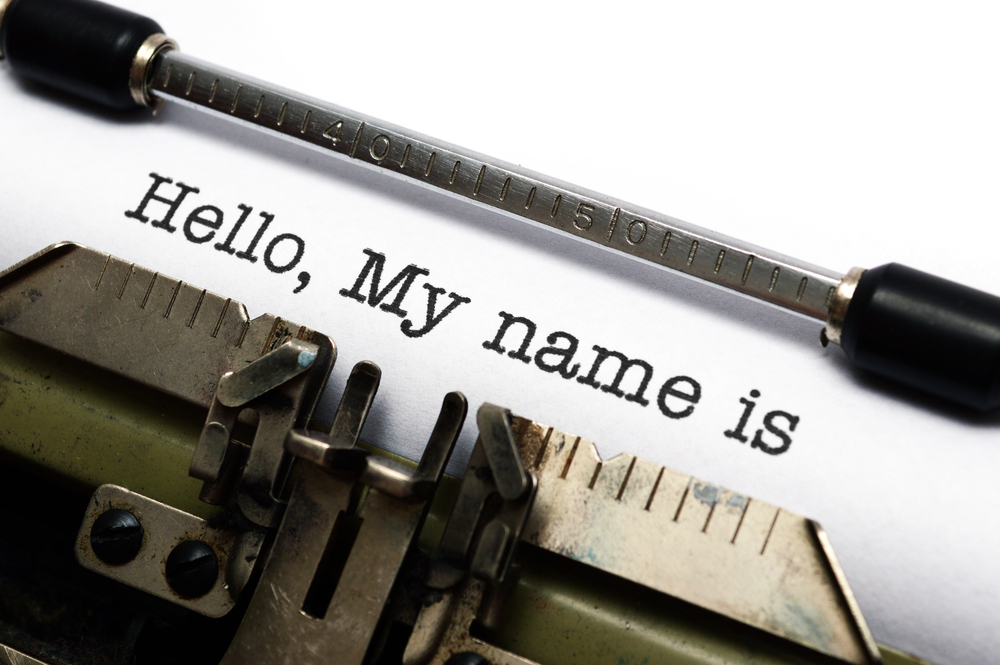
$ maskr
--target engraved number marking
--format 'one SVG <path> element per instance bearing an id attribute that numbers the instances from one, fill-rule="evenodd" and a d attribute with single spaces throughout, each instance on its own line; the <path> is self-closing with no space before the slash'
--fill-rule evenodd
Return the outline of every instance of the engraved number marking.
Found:
<path id="1" fill-rule="evenodd" d="M 581 202 L 578 206 L 575 217 L 573 222 L 574 226 L 580 230 L 588 230 L 592 226 L 594 221 L 592 215 L 595 211 L 595 207 Z"/>
<path id="2" fill-rule="evenodd" d="M 647 232 L 647 224 L 642 220 L 636 219 L 629 223 L 626 235 L 626 240 L 633 245 L 637 245 L 643 242 Z"/>
<path id="3" fill-rule="evenodd" d="M 342 140 L 341 134 L 344 124 L 342 120 L 338 120 L 327 128 L 323 133 L 323 137 L 330 139 L 333 143 L 335 145 Z M 263 100 L 263 95 L 261 99 Z"/>
<path id="4" fill-rule="evenodd" d="M 391 141 L 389 137 L 384 134 L 380 134 L 372 139 L 369 150 L 371 157 L 380 163 L 388 154 L 391 147 Z"/>

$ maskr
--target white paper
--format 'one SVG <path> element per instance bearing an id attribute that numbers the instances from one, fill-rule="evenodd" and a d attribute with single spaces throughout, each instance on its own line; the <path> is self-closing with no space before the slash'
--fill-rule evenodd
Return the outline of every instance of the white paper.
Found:
<path id="1" fill-rule="evenodd" d="M 1000 532 L 995 496 L 1000 460 L 996 415 L 970 414 L 855 373 L 839 349 L 819 346 L 819 323 L 808 321 L 189 109 L 171 106 L 159 117 L 117 115 L 19 80 L 0 62 L 0 266 L 7 266 L 58 240 L 74 240 L 244 302 L 253 316 L 268 311 L 332 335 L 340 352 L 324 408 L 328 418 L 352 364 L 368 358 L 383 367 L 382 387 L 363 437 L 412 457 L 418 457 L 447 390 L 463 390 L 474 410 L 483 400 L 596 441 L 604 457 L 627 451 L 816 519 L 825 526 L 876 639 L 940 664 L 999 662 Z M 189 54 L 796 257 L 843 271 L 896 261 L 995 293 L 1000 291 L 1000 214 L 996 12 L 986 3 L 941 7 L 896 3 L 609 3 L 565 9 L 536 2 L 239 3 L 132 1 L 121 3 L 158 20 Z M 307 248 L 297 268 L 281 275 L 185 238 L 127 217 L 152 185 L 151 172 L 200 189 L 180 206 L 175 225 L 201 204 L 222 209 L 226 233 L 244 205 L 275 216 L 263 243 L 283 232 L 301 236 Z M 580 373 L 589 370 L 596 345 L 647 361 L 655 369 L 643 406 L 486 349 L 501 323 L 500 311 L 527 318 L 538 326 L 531 355 L 557 330 L 578 338 Z M 468 298 L 423 338 L 406 337 L 396 316 L 345 297 L 364 264 L 366 247 L 386 256 L 385 281 L 411 262 L 430 272 L 416 281 L 404 305 L 419 326 L 426 307 L 424 282 Z M 772 456 L 723 434 L 735 427 L 752 389 L 761 393 L 746 432 L 751 438 L 767 412 L 782 411 L 799 418 L 787 452 Z M 690 417 L 664 417 L 655 399 L 663 383 L 675 375 L 693 378 L 702 392 Z M 461 440 L 463 462 L 476 432 L 470 419 Z M 293 295 L 299 271 L 310 272 L 310 285 Z"/>

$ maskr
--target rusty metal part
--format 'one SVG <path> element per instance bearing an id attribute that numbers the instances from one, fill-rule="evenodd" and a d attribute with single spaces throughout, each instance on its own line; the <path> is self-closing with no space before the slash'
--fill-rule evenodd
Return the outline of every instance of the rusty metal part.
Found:
<path id="1" fill-rule="evenodd" d="M 863 665 L 883 662 L 823 530 L 814 522 L 756 500 L 624 454 L 604 462 L 592 442 L 516 417 L 511 425 L 526 468 L 538 477 L 537 495 L 522 536 L 524 542 L 656 592 L 690 603 L 841 661 Z M 462 586 L 447 589 L 442 600 L 421 610 L 404 658 L 406 665 L 442 664 L 455 653 L 474 652 L 499 665 L 523 665 L 533 662 L 507 651 L 474 634 L 474 624 L 492 629 L 497 625 L 487 583 L 467 577 Z M 464 510 L 460 500 L 454 511 Z"/>
<path id="2" fill-rule="evenodd" d="M 206 408 L 211 405 L 219 379 L 225 374 L 239 369 L 293 338 L 315 343 L 320 347 L 302 416 L 306 423 L 331 370 L 336 351 L 328 337 L 268 313 L 250 321 L 242 304 L 98 251 L 71 243 L 54 245 L 0 273 L 0 329 L 68 354 Z"/>
<path id="3" fill-rule="evenodd" d="M 277 526 L 284 504 L 281 495 L 290 461 L 285 449 L 285 439 L 292 427 L 305 425 L 301 411 L 316 401 L 308 393 L 320 346 L 297 339 L 291 339 L 244 367 L 221 378 L 190 465 L 189 474 L 206 482 L 201 497 L 207 502 L 219 504 L 228 503 L 235 496 L 243 513 L 256 524 L 267 527 Z M 243 408 L 252 409 L 258 416 L 257 428 L 248 451 L 232 435 Z"/>
<path id="4" fill-rule="evenodd" d="M 541 483 L 526 531 L 526 541 L 729 617 L 851 663 L 873 663 L 882 660 L 843 575 L 817 523 L 770 505 L 625 454 L 604 462 L 592 442 L 534 423 L 521 422 L 520 443 Z"/>
<path id="5" fill-rule="evenodd" d="M 241 663 L 335 662 L 341 665 L 362 665 L 404 560 L 413 545 L 431 501 L 414 497 L 401 501 L 388 491 L 367 491 L 363 477 L 357 481 L 330 473 L 324 464 L 310 463 L 324 458 L 322 452 L 301 465 L 281 526 L 244 619 L 222 662 L 226 665 Z M 438 484 L 466 416 L 466 400 L 460 393 L 448 394 L 420 464 L 412 474 Z M 344 429 L 330 438 L 342 442 L 360 431 L 369 398 L 362 389 L 345 390 L 347 415 L 335 421 Z M 370 373 L 362 371 L 360 381 L 370 387 Z M 302 444 L 311 439 L 303 433 L 295 440 Z M 328 442 L 312 440 L 317 446 L 329 446 Z"/>
<path id="6" fill-rule="evenodd" d="M 530 514 L 538 484 L 537 477 L 524 469 L 511 425 L 509 410 L 485 403 L 477 413 L 480 436 L 474 448 L 453 509 L 440 542 L 437 562 L 429 583 L 436 588 L 447 589 L 458 583 L 467 570 L 479 578 L 495 583 L 503 583 L 516 551 L 516 546 Z M 503 500 L 495 514 L 486 514 L 487 503 L 496 494 Z"/>
<path id="7" fill-rule="evenodd" d="M 84 517 L 76 542 L 76 556 L 81 566 L 110 578 L 210 617 L 220 617 L 232 610 L 251 573 L 264 541 L 264 530 L 240 531 L 213 527 L 205 520 L 114 485 L 102 485 L 94 494 Z M 219 579 L 206 594 L 196 598 L 180 596 L 168 583 L 164 567 L 171 552 L 184 541 L 200 541 L 212 548 L 219 560 Z M 91 528 L 97 518 L 109 509 L 125 510 L 134 515 L 143 526 L 143 543 L 137 555 L 130 561 L 117 565 L 107 564 L 96 555 L 91 545 Z"/>

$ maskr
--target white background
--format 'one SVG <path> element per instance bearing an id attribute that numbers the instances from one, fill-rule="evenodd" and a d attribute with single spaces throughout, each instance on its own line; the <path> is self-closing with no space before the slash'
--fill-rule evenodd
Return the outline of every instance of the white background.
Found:
<path id="1" fill-rule="evenodd" d="M 973 415 L 856 374 L 838 349 L 818 346 L 819 325 L 529 226 L 180 107 L 153 119 L 141 113 L 123 117 L 19 81 L 0 63 L 0 267 L 11 264 L 57 240 L 72 239 L 243 301 L 253 315 L 268 311 L 321 330 L 336 339 L 340 353 L 328 405 L 354 362 L 371 358 L 383 367 L 383 388 L 364 438 L 417 457 L 446 390 L 461 389 L 474 407 L 486 400 L 598 442 L 605 457 L 625 450 L 817 519 L 828 531 L 876 639 L 941 664 L 999 662 L 1000 520 L 997 516 L 998 417 Z M 947 9 L 918 3 L 631 3 L 574 4 L 571 12 L 538 2 L 234 3 L 179 1 L 122 3 L 154 18 L 192 55 L 838 271 L 897 261 L 993 292 L 1000 292 L 998 162 L 1000 152 L 997 17 L 986 3 L 949 3 Z M 243 203 L 276 215 L 271 233 L 292 232 L 305 238 L 310 287 L 292 296 L 295 281 L 124 217 L 145 194 L 153 171 L 201 189 L 178 214 L 207 203 L 224 209 L 228 230 Z M 568 331 L 581 340 L 580 362 L 589 367 L 594 343 L 646 360 L 656 368 L 646 408 L 484 350 L 496 330 L 501 310 L 528 317 L 539 325 L 533 352 L 550 331 Z M 405 338 L 396 318 L 337 294 L 354 282 L 368 247 L 387 255 L 389 276 L 411 262 L 431 271 L 427 281 L 472 299 L 423 339 Z M 751 429 L 766 411 L 782 409 L 801 417 L 789 452 L 773 458 L 721 434 L 735 424 L 751 388 L 762 392 Z M 654 405 L 658 385 L 675 374 L 694 377 L 704 392 L 692 417 L 670 421 Z M 421 319 L 418 281 L 408 308 Z M 471 420 L 463 436 L 464 459 L 475 435 Z"/>

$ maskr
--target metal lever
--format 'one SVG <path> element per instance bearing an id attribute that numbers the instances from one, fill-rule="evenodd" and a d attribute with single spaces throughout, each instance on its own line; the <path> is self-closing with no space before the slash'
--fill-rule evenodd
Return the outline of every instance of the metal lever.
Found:
<path id="1" fill-rule="evenodd" d="M 360 363 L 352 372 L 330 436 L 303 430 L 289 432 L 284 443 L 288 450 L 303 460 L 275 541 L 248 611 L 223 661 L 224 665 L 240 663 L 334 662 L 344 665 L 361 665 L 365 660 L 404 560 L 413 545 L 428 510 L 433 491 L 442 476 L 467 412 L 466 399 L 458 392 L 449 393 L 416 471 L 378 459 L 355 446 L 378 385 L 379 370 L 373 363 Z"/>
<path id="2" fill-rule="evenodd" d="M 241 369 L 226 374 L 220 380 L 189 469 L 190 476 L 206 481 L 200 498 L 217 506 L 226 503 L 237 492 L 240 509 L 254 523 L 267 527 L 276 527 L 284 504 L 280 497 L 290 463 L 283 444 L 290 428 L 304 424 L 303 407 L 314 402 L 308 395 L 313 384 L 312 372 L 321 348 L 316 344 L 293 338 Z M 257 412 L 259 421 L 252 445 L 232 440 L 233 431 L 244 407 Z M 281 398 L 268 397 L 280 393 Z"/>
<path id="3" fill-rule="evenodd" d="M 441 539 L 437 564 L 430 577 L 429 584 L 437 588 L 450 588 L 463 579 L 467 570 L 477 577 L 497 584 L 504 581 L 525 523 L 530 513 L 537 487 L 537 477 L 525 471 L 511 427 L 509 410 L 490 404 L 483 404 L 477 414 L 480 436 L 472 453 L 456 502 Z M 489 498 L 498 493 L 503 501 L 498 509 L 489 510 Z"/>

